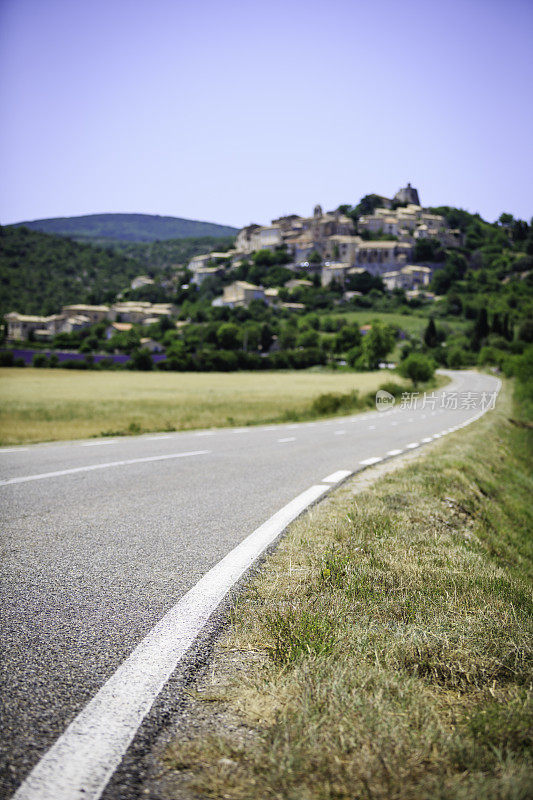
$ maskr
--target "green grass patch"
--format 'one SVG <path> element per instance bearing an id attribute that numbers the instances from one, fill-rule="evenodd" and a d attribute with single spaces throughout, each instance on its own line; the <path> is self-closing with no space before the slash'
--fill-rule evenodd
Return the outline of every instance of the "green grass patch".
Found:
<path id="1" fill-rule="evenodd" d="M 263 653 L 245 672 L 233 675 L 233 712 L 254 734 L 240 738 L 224 731 L 170 747 L 166 766 L 191 770 L 193 789 L 205 797 L 334 800 L 419 800 L 527 800 L 533 791 L 532 531 L 533 527 L 531 456 L 533 432 L 509 422 L 516 414 L 506 385 L 496 410 L 435 446 L 430 454 L 379 480 L 372 488 L 355 495 L 350 482 L 294 525 L 235 609 L 231 630 L 221 647 L 237 653 Z"/>

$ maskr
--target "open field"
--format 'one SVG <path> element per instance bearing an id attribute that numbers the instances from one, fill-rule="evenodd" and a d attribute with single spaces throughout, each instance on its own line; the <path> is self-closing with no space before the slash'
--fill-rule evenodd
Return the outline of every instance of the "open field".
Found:
<path id="1" fill-rule="evenodd" d="M 207 373 L 171 373 L 111 372 L 2 368 L 0 372 L 0 443 L 4 445 L 167 430 L 180 430 L 294 420 L 309 416 L 311 402 L 323 393 L 349 393 L 355 391 L 361 396 L 376 389 L 391 378 L 398 384 L 405 383 L 400 377 L 383 372 L 367 373 L 300 371 L 295 372 Z"/>
<path id="2" fill-rule="evenodd" d="M 372 323 L 372 321 L 378 320 L 381 322 L 395 326 L 403 330 L 408 334 L 420 336 L 427 326 L 429 318 L 429 316 L 418 316 L 414 314 L 407 314 L 384 312 L 377 312 L 370 309 L 327 314 L 322 316 L 330 316 L 334 318 L 341 318 L 346 320 L 351 323 L 357 322 L 359 326 Z M 442 321 L 452 326 L 454 330 L 463 327 L 452 319 L 447 319 Z"/>
<path id="3" fill-rule="evenodd" d="M 530 532 L 533 528 L 531 454 L 533 431 L 517 421 L 507 384 L 495 410 L 471 426 L 440 441 L 429 454 L 365 487 L 365 475 L 354 478 L 296 523 L 235 606 L 232 623 L 194 697 L 200 724 L 167 748 L 164 761 L 175 796 L 325 800 L 527 800 L 533 787 L 532 731 L 533 727 L 532 574 L 533 553 Z"/>

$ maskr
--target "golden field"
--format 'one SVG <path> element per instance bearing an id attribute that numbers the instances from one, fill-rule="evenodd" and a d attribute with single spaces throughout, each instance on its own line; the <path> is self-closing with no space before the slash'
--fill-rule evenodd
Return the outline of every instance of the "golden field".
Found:
<path id="1" fill-rule="evenodd" d="M 111 372 L 37 369 L 33 368 L 0 368 L 0 443 L 4 445 L 169 430 L 180 430 L 296 420 L 308 416 L 311 402 L 321 394 L 358 392 L 359 396 L 375 390 L 392 376 L 388 373 L 379 372 L 367 373 L 307 371 L 211 373 Z M 403 383 L 395 374 L 394 382 Z"/>

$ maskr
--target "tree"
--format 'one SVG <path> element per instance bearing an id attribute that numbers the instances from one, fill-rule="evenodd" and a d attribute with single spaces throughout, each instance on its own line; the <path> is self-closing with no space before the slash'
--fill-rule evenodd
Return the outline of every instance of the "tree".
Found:
<path id="1" fill-rule="evenodd" d="M 346 284 L 346 289 L 353 291 L 359 291 L 363 294 L 368 294 L 372 289 L 376 289 L 380 292 L 384 292 L 385 288 L 383 281 L 379 276 L 373 276 L 365 270 L 364 272 L 355 274 L 348 276 Z"/>
<path id="2" fill-rule="evenodd" d="M 357 325 L 344 325 L 335 337 L 335 352 L 341 353 L 349 350 L 355 347 L 360 347 L 362 337 Z"/>
<path id="3" fill-rule="evenodd" d="M 370 194 L 364 196 L 352 210 L 351 214 L 349 215 L 356 219 L 362 215 L 368 215 L 373 213 L 375 209 L 383 205 L 383 198 L 381 196 L 374 194 Z"/>
<path id="4" fill-rule="evenodd" d="M 131 355 L 130 361 L 128 363 L 128 367 L 135 370 L 145 371 L 149 371 L 153 369 L 153 362 L 149 350 L 145 348 L 141 348 L 134 351 Z"/>
<path id="5" fill-rule="evenodd" d="M 533 343 L 533 320 L 525 320 L 521 325 L 518 331 L 518 339 L 529 344 L 529 343 Z"/>
<path id="6" fill-rule="evenodd" d="M 302 331 L 297 338 L 296 343 L 296 347 L 310 348 L 314 348 L 318 346 L 319 340 L 319 334 L 314 330 L 309 328 Z"/>
<path id="7" fill-rule="evenodd" d="M 447 366 L 453 369 L 457 369 L 463 366 L 466 362 L 465 351 L 461 347 L 457 346 L 450 349 L 447 353 L 446 362 L 447 362 Z"/>
<path id="8" fill-rule="evenodd" d="M 509 313 L 505 313 L 502 322 L 502 334 L 507 341 L 512 341 L 514 337 L 514 331 L 513 326 L 510 321 Z"/>
<path id="9" fill-rule="evenodd" d="M 438 344 L 438 336 L 434 320 L 431 317 L 424 333 L 424 341 L 425 345 L 429 348 L 435 348 Z"/>
<path id="10" fill-rule="evenodd" d="M 240 332 L 238 326 L 233 323 L 224 323 L 217 329 L 217 340 L 221 349 L 226 350 L 235 350 L 240 346 L 239 335 Z"/>
<path id="11" fill-rule="evenodd" d="M 290 349 L 294 347 L 296 343 L 296 330 L 293 324 L 287 323 L 283 328 L 281 332 L 279 337 L 279 341 L 281 348 L 285 350 Z"/>
<path id="12" fill-rule="evenodd" d="M 268 352 L 272 345 L 274 338 L 273 330 L 269 324 L 265 322 L 261 327 L 260 340 L 261 348 L 263 352 Z"/>
<path id="13" fill-rule="evenodd" d="M 392 328 L 379 322 L 373 322 L 371 330 L 363 337 L 362 350 L 362 358 L 365 365 L 368 369 L 377 369 L 380 363 L 390 352 L 393 348 L 395 343 L 395 334 Z"/>
<path id="14" fill-rule="evenodd" d="M 488 320 L 487 310 L 484 306 L 479 309 L 473 331 L 472 340 L 472 348 L 478 351 L 483 341 L 488 335 L 490 330 Z"/>
<path id="15" fill-rule="evenodd" d="M 415 262 L 425 261 L 434 262 L 440 262 L 445 260 L 445 254 L 438 240 L 433 238 L 418 239 L 415 245 L 413 258 Z"/>
<path id="16" fill-rule="evenodd" d="M 261 330 L 258 324 L 253 322 L 247 322 L 244 327 L 242 332 L 243 344 L 243 350 L 246 352 L 253 351 L 257 351 L 259 347 L 261 335 Z"/>
<path id="17" fill-rule="evenodd" d="M 410 379 L 416 389 L 419 383 L 428 381 L 434 376 L 434 364 L 432 360 L 420 353 L 413 353 L 400 363 L 399 371 L 402 376 Z"/>
<path id="18" fill-rule="evenodd" d="M 514 219 L 513 215 L 509 213 L 502 213 L 499 218 L 498 221 L 503 227 L 508 227 L 513 223 Z"/>
<path id="19" fill-rule="evenodd" d="M 492 318 L 491 333 L 501 335 L 503 334 L 502 327 L 500 320 L 500 317 L 498 313 L 494 313 Z"/>

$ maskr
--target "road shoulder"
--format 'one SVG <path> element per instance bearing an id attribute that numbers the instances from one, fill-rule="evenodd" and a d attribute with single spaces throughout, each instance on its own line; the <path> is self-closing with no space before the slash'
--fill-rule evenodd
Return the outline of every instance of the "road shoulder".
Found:
<path id="1" fill-rule="evenodd" d="M 156 743 L 142 790 L 149 796 L 192 800 L 199 797 L 354 797 L 413 797 L 433 797 L 438 787 L 445 787 L 443 797 L 526 797 L 531 774 L 525 721 L 532 712 L 527 687 L 531 658 L 527 637 L 531 567 L 524 536 L 531 479 L 523 473 L 522 434 L 509 422 L 510 400 L 507 390 L 494 413 L 423 451 L 380 465 L 355 476 L 290 527 L 289 532 L 234 607 L 229 628 L 216 644 L 213 658 L 189 689 L 183 711 Z"/>

